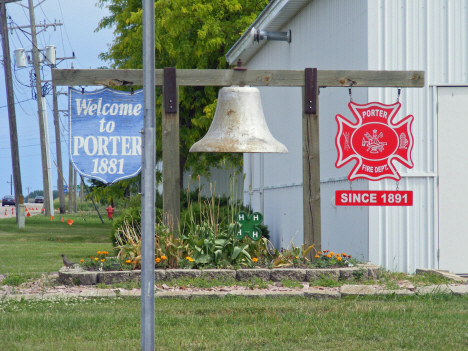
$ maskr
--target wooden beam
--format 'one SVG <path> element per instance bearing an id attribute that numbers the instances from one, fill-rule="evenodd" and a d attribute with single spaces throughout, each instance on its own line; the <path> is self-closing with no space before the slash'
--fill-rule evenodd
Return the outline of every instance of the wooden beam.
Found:
<path id="1" fill-rule="evenodd" d="M 180 222 L 180 180 L 179 137 L 179 118 L 178 87 L 176 83 L 176 72 L 175 68 L 164 68 L 164 75 L 165 78 L 162 99 L 163 103 L 162 110 L 162 147 L 163 169 L 163 223 L 170 228 L 176 233 Z"/>
<path id="2" fill-rule="evenodd" d="M 228 70 L 182 69 L 177 71 L 177 86 L 221 86 L 240 85 L 263 86 L 295 86 L 300 87 L 304 86 L 304 70 L 252 70 L 240 71 Z M 425 71 L 360 71 L 318 70 L 318 87 L 345 87 L 349 86 L 358 87 L 424 87 L 425 81 Z M 52 69 L 52 82 L 57 86 L 143 86 L 143 75 L 142 70 L 110 70 L 98 69 L 90 70 Z M 164 79 L 162 69 L 156 69 L 155 73 L 156 85 L 162 86 Z"/>
<path id="3" fill-rule="evenodd" d="M 319 114 L 317 79 L 317 70 L 309 68 L 305 78 L 306 85 L 302 89 L 303 102 L 302 105 L 302 139 L 303 179 L 303 223 L 304 243 L 306 246 L 313 245 L 317 251 L 321 251 L 321 212 L 320 175 L 320 160 L 319 137 Z M 309 109 L 311 104 L 314 105 L 315 109 Z"/>

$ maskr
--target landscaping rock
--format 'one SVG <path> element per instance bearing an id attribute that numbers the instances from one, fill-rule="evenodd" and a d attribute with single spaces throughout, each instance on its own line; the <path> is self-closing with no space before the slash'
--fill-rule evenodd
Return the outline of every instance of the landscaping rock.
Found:
<path id="1" fill-rule="evenodd" d="M 457 296 L 463 296 L 468 295 L 468 285 L 463 285 L 459 286 L 449 286 L 449 288 L 454 295 Z"/>
<path id="2" fill-rule="evenodd" d="M 155 282 L 165 280 L 166 276 L 166 271 L 162 269 L 156 269 L 155 272 Z M 137 282 L 141 281 L 141 270 L 132 270 L 131 272 L 130 270 L 130 275 L 129 279 L 133 281 Z"/>
<path id="3" fill-rule="evenodd" d="M 103 271 L 97 273 L 97 281 L 98 283 L 109 284 L 114 284 L 118 283 L 127 282 L 130 278 L 130 271 Z"/>
<path id="4" fill-rule="evenodd" d="M 445 285 L 435 285 L 420 287 L 416 288 L 415 292 L 422 295 L 422 294 L 426 294 L 445 293 L 452 293 L 452 290 L 448 287 L 450 286 L 443 284 Z"/>
<path id="5" fill-rule="evenodd" d="M 444 270 L 424 269 L 417 269 L 415 274 L 434 274 L 439 275 L 452 280 L 456 282 L 463 283 L 468 283 L 468 278 L 466 278 L 453 274 L 448 271 Z"/>
<path id="6" fill-rule="evenodd" d="M 301 282 L 306 281 L 306 270 L 304 269 L 295 269 L 280 268 L 276 269 L 272 269 L 270 272 L 270 279 L 271 281 L 280 282 L 287 279 L 292 280 L 290 281 L 295 280 Z"/>
<path id="7" fill-rule="evenodd" d="M 193 269 L 172 269 L 166 271 L 166 275 L 165 279 L 169 280 L 183 278 L 196 278 L 201 277 L 202 271 Z"/>
<path id="8" fill-rule="evenodd" d="M 229 270 L 225 269 L 221 270 L 217 269 L 206 269 L 201 271 L 201 277 L 205 278 L 206 279 L 217 279 L 223 281 L 228 280 L 232 280 L 232 281 L 236 280 L 236 271 L 234 270 Z"/>
<path id="9" fill-rule="evenodd" d="M 405 296 L 409 296 L 414 294 L 415 293 L 411 291 L 406 289 L 403 289 L 399 290 L 385 290 L 377 291 L 376 294 L 383 295 L 392 295 Z"/>
<path id="10" fill-rule="evenodd" d="M 262 292 L 250 290 L 234 290 L 230 292 L 229 291 L 228 295 L 236 296 L 240 296 L 254 298 L 265 298 L 267 293 L 262 291 Z"/>
<path id="11" fill-rule="evenodd" d="M 118 294 L 117 292 L 116 295 L 116 296 L 132 298 L 140 298 L 141 296 L 141 290 L 119 290 Z"/>
<path id="12" fill-rule="evenodd" d="M 98 290 L 90 291 L 84 291 L 79 293 L 79 296 L 82 297 L 107 297 L 114 298 L 116 297 L 116 293 L 114 291 L 107 289 L 96 289 Z"/>
<path id="13" fill-rule="evenodd" d="M 327 299 L 338 299 L 342 298 L 340 292 L 334 291 L 314 290 L 306 290 L 308 291 L 304 291 L 304 297 L 314 299 L 324 300 Z"/>
<path id="14" fill-rule="evenodd" d="M 268 291 L 270 292 L 266 292 L 266 297 L 273 298 L 292 297 L 302 297 L 304 296 L 304 292 L 302 291 Z"/>
<path id="15" fill-rule="evenodd" d="M 343 285 L 340 290 L 341 291 L 341 295 L 342 297 L 347 296 L 358 296 L 373 295 L 376 293 L 376 289 L 372 286 L 368 285 Z"/>
<path id="16" fill-rule="evenodd" d="M 340 272 L 339 269 L 306 269 L 306 281 L 309 282 L 314 281 L 319 279 L 323 276 L 328 277 L 334 280 L 339 280 L 340 276 Z"/>
<path id="17" fill-rule="evenodd" d="M 340 280 L 354 280 L 359 278 L 359 276 L 361 280 L 368 280 L 368 269 L 366 269 L 362 267 L 347 267 L 345 268 L 341 268 L 339 269 L 340 273 Z"/>
<path id="18" fill-rule="evenodd" d="M 60 284 L 67 285 L 93 285 L 97 284 L 97 272 L 88 272 L 84 271 L 76 272 L 71 272 L 59 271 L 59 275 L 58 280 Z"/>
<path id="19" fill-rule="evenodd" d="M 261 279 L 265 281 L 269 281 L 270 279 L 270 270 L 264 269 L 242 269 L 236 271 L 236 279 L 239 281 L 248 281 L 255 277 Z"/>

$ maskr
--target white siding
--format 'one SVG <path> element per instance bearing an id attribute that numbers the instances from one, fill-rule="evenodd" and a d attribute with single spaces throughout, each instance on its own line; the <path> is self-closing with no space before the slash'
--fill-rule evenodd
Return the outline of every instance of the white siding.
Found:
<path id="1" fill-rule="evenodd" d="M 437 255 L 438 244 L 437 171 L 437 118 L 435 113 L 431 85 L 450 84 L 456 85 L 468 83 L 467 27 L 468 19 L 467 1 L 457 0 L 436 1 L 369 0 L 369 38 L 368 42 L 369 56 L 369 69 L 396 70 L 426 70 L 426 86 L 422 89 L 403 89 L 401 97 L 402 108 L 399 114 L 401 118 L 412 113 L 415 117 L 413 128 L 415 143 L 413 151 L 414 169 L 408 170 L 403 167 L 398 168 L 403 178 L 399 185 L 401 189 L 413 190 L 415 199 L 414 206 L 410 208 L 371 208 L 369 213 L 370 255 L 371 261 L 388 269 L 409 272 L 413 272 L 417 268 L 438 268 Z M 395 102 L 397 89 L 369 89 L 369 101 L 377 100 L 388 103 Z M 372 189 L 395 189 L 395 182 L 388 181 L 369 184 Z"/>
<path id="2" fill-rule="evenodd" d="M 400 119 L 410 114 L 415 116 L 413 127 L 415 142 L 413 153 L 414 169 L 408 169 L 395 163 L 402 177 L 398 188 L 414 191 L 414 205 L 410 207 L 335 208 L 331 203 L 334 190 L 349 188 L 349 184 L 345 179 L 352 165 L 337 170 L 334 166 L 336 155 L 334 140 L 336 129 L 334 117 L 337 113 L 350 117 L 347 107 L 349 99 L 347 89 L 337 88 L 322 89 L 320 93 L 320 131 L 322 198 L 322 247 L 357 254 L 387 269 L 413 273 L 418 268 L 438 268 L 438 228 L 437 91 L 433 86 L 446 85 L 468 85 L 468 0 L 372 0 L 334 1 L 316 0 L 310 2 L 284 26 L 283 30 L 291 29 L 293 41 L 290 45 L 280 42 L 269 42 L 254 56 L 249 59 L 248 67 L 254 69 L 302 69 L 306 67 L 326 69 L 425 70 L 426 86 L 421 89 L 403 89 L 400 98 L 402 107 L 398 115 Z M 262 98 L 268 124 L 274 136 L 290 149 L 289 155 L 264 155 L 265 220 L 270 226 L 273 237 L 281 238 L 286 243 L 302 225 L 302 207 L 301 112 L 301 97 L 299 89 L 287 88 L 282 89 L 262 88 Z M 397 89 L 355 89 L 352 94 L 356 103 L 374 101 L 393 103 L 397 98 Z M 396 181 L 367 182 L 362 180 L 354 182 L 353 189 L 396 189 Z M 260 172 L 254 170 L 254 187 L 260 189 Z M 253 193 L 253 207 L 261 205 L 259 192 Z M 244 169 L 249 174 L 249 156 L 245 156 Z M 254 168 L 259 169 L 260 157 L 254 156 Z M 302 234 L 295 237 L 294 242 L 299 245 L 302 241 Z M 277 238 L 275 245 L 282 242 Z"/>
<path id="3" fill-rule="evenodd" d="M 312 1 L 284 26 L 283 30 L 292 29 L 292 41 L 290 45 L 284 42 L 269 42 L 248 62 L 247 67 L 251 69 L 303 69 L 307 67 L 316 67 L 320 69 L 367 69 L 367 2 L 363 0 L 359 1 L 342 1 L 338 0 L 320 1 Z M 302 179 L 302 105 L 301 88 L 273 88 L 260 88 L 266 120 L 273 135 L 289 149 L 289 155 L 264 154 L 264 210 L 265 224 L 269 225 L 273 243 L 276 247 L 287 246 L 292 238 L 295 245 L 303 244 Z M 322 198 L 322 247 L 368 258 L 368 210 L 360 208 L 334 208 L 331 203 L 335 190 L 349 188 L 349 182 L 345 180 L 351 166 L 335 169 L 336 153 L 334 142 L 336 131 L 335 115 L 339 113 L 351 117 L 347 105 L 349 101 L 348 89 L 328 88 L 320 90 L 320 131 Z M 260 155 L 254 155 L 252 204 L 255 210 L 260 210 Z M 245 185 L 244 202 L 249 203 L 250 155 L 245 154 L 244 159 L 244 170 L 247 175 Z M 363 103 L 367 101 L 367 89 L 353 89 L 354 102 Z M 367 181 L 360 181 L 352 186 L 356 189 L 367 189 Z"/>

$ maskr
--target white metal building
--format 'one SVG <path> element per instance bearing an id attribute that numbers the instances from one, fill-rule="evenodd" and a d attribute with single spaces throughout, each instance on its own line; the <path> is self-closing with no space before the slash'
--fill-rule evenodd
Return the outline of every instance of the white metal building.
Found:
<path id="1" fill-rule="evenodd" d="M 415 142 L 413 153 L 414 168 L 408 169 L 395 163 L 401 176 L 400 189 L 414 191 L 414 205 L 410 207 L 334 207 L 334 191 L 349 189 L 348 175 L 352 164 L 340 169 L 334 168 L 337 154 L 334 142 L 337 128 L 334 116 L 339 114 L 352 119 L 348 106 L 349 96 L 347 88 L 321 88 L 319 101 L 321 168 L 322 248 L 357 255 L 387 269 L 412 273 L 418 268 L 446 269 L 456 273 L 468 273 L 468 263 L 465 254 L 468 249 L 468 214 L 465 210 L 468 193 L 468 140 L 468 0 L 273 0 L 251 26 L 266 31 L 292 31 L 292 42 L 264 41 L 252 44 L 250 40 L 250 27 L 226 56 L 232 65 L 240 58 L 248 69 L 302 69 L 309 67 L 327 70 L 425 70 L 425 88 L 404 88 L 399 99 L 403 106 L 397 116 L 401 119 L 410 114 L 415 116 L 413 131 Z M 289 154 L 244 154 L 245 185 L 244 201 L 249 202 L 249 186 L 253 188 L 252 201 L 255 210 L 264 212 L 265 224 L 269 225 L 275 247 L 286 247 L 292 239 L 296 245 L 302 244 L 302 156 L 301 139 L 302 98 L 300 88 L 280 88 L 260 87 L 266 120 L 273 135 L 289 149 Z M 397 89 L 381 88 L 353 88 L 353 102 L 362 104 L 372 101 L 393 104 L 397 98 Z M 366 189 L 396 190 L 396 182 L 392 180 L 373 182 L 358 180 L 353 183 L 353 190 Z"/>

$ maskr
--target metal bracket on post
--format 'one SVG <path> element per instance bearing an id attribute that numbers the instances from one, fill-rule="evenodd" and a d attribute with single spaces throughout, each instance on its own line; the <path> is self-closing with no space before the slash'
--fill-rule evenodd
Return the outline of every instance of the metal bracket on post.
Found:
<path id="1" fill-rule="evenodd" d="M 317 83 L 317 68 L 306 68 L 305 71 L 305 114 L 317 114 L 317 98 L 316 100 L 318 88 Z"/>
<path id="2" fill-rule="evenodd" d="M 177 113 L 177 97 L 176 72 L 176 68 L 172 67 L 165 67 L 164 70 L 164 91 L 165 113 Z"/>

